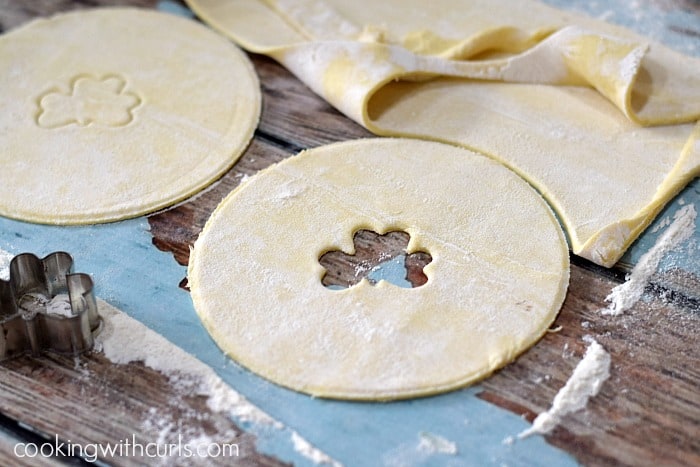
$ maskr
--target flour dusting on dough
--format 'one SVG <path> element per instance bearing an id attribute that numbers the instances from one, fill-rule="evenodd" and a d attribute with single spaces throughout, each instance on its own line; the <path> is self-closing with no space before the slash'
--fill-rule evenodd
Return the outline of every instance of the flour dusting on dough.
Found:
<path id="1" fill-rule="evenodd" d="M 538 415 L 530 428 L 525 430 L 518 435 L 519 440 L 535 434 L 546 434 L 559 424 L 565 415 L 585 408 L 589 398 L 595 396 L 599 391 L 603 383 L 609 376 L 611 358 L 604 348 L 590 336 L 583 337 L 589 344 L 584 356 L 563 388 L 557 393 L 549 410 Z"/>
<path id="2" fill-rule="evenodd" d="M 273 382 L 311 395 L 343 399 L 384 400 L 432 394 L 462 386 L 493 371 L 536 341 L 551 324 L 562 302 L 568 282 L 568 251 L 560 227 L 540 197 L 512 172 L 482 156 L 448 145 L 417 140 L 377 138 L 338 143 L 305 151 L 255 176 L 254 180 L 233 192 L 218 206 L 198 238 L 190 258 L 188 277 L 194 307 L 211 336 L 227 354 L 234 355 L 239 363 Z M 352 233 L 362 229 L 383 233 L 401 229 L 411 234 L 410 248 L 444 258 L 436 279 L 419 288 L 402 288 L 381 280 L 372 286 L 373 275 L 344 291 L 330 291 L 321 285 L 322 269 L 318 257 L 329 250 L 353 251 Z M 536 225 L 538 247 L 527 245 L 519 255 L 512 238 Z M 484 214 L 509 199 L 507 226 Z M 300 186 L 307 187 L 303 194 L 279 200 Z M 404 280 L 405 268 L 401 261 L 396 266 L 400 280 Z M 372 265 L 360 263 L 356 272 L 371 271 Z M 483 179 L 493 180 L 493 184 L 478 184 Z M 439 164 L 445 173 L 431 170 Z"/>
<path id="3" fill-rule="evenodd" d="M 611 303 L 608 308 L 602 310 L 603 314 L 616 316 L 621 314 L 630 308 L 640 299 L 649 280 L 656 271 L 663 256 L 678 245 L 692 236 L 695 229 L 695 221 L 697 214 L 693 205 L 689 204 L 675 213 L 673 223 L 668 227 L 649 251 L 642 256 L 629 275 L 626 282 L 614 288 L 605 300 Z"/>
<path id="4" fill-rule="evenodd" d="M 174 204 L 194 194 L 220 178 L 243 153 L 257 125 L 261 101 L 258 79 L 248 58 L 218 34 L 196 22 L 165 13 L 133 8 L 97 8 L 65 13 L 34 21 L 1 35 L 0 69 L 13 71 L 0 74 L 0 88 L 6 98 L 0 118 L 0 163 L 3 171 L 0 186 L 0 212 L 9 217 L 45 224 L 91 224 L 136 217 Z M 81 179 L 85 175 L 98 190 L 91 191 Z M 45 59 L 59 54 L 62 60 Z M 51 179 L 51 183 L 27 182 Z M 33 50 L 32 54 L 17 53 L 22 50 Z M 77 130 L 89 124 L 89 130 Z"/>

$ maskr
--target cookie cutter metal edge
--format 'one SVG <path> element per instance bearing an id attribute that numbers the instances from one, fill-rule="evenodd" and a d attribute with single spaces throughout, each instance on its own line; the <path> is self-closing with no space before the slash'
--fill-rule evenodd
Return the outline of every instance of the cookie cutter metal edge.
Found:
<path id="1" fill-rule="evenodd" d="M 31 253 L 23 253 L 16 256 L 10 262 L 10 280 L 0 280 L 0 361 L 24 354 L 39 355 L 46 350 L 60 354 L 76 356 L 92 348 L 95 335 L 100 331 L 102 322 L 99 316 L 95 297 L 93 291 L 94 285 L 90 276 L 83 273 L 71 273 L 74 259 L 67 252 L 57 251 L 41 259 Z M 43 312 L 30 312 L 20 307 L 20 302 L 25 294 L 38 293 L 50 299 L 59 294 L 67 293 L 70 302 L 71 316 L 65 316 Z"/>

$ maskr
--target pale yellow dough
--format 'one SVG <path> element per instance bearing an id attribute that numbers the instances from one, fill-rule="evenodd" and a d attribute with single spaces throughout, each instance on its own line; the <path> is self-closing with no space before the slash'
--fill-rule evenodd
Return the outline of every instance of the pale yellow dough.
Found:
<path id="1" fill-rule="evenodd" d="M 414 137 L 444 141 L 482 152 L 506 164 L 536 186 L 560 216 L 575 253 L 607 267 L 613 265 L 669 199 L 700 172 L 700 131 L 692 129 L 700 115 L 700 60 L 682 55 L 624 29 L 578 15 L 563 12 L 529 0 L 404 0 L 377 1 L 373 0 L 187 0 L 201 18 L 248 49 L 270 55 L 286 66 L 319 95 L 376 134 Z"/>
<path id="2" fill-rule="evenodd" d="M 200 190 L 222 175 L 240 156 L 252 136 L 259 117 L 261 99 L 256 75 L 246 56 L 229 41 L 195 22 L 162 13 L 133 9 L 96 9 L 37 20 L 0 37 L 0 214 L 21 220 L 54 224 L 78 224 L 104 222 L 133 217 L 168 206 Z"/>
<path id="3" fill-rule="evenodd" d="M 407 139 L 370 139 L 340 143 L 305 151 L 256 175 L 226 198 L 211 216 L 191 253 L 188 277 L 195 308 L 213 339 L 229 355 L 249 369 L 283 386 L 321 397 L 378 400 L 427 395 L 464 386 L 505 365 L 538 340 L 553 321 L 565 297 L 569 275 L 568 251 L 564 235 L 550 208 L 532 188 L 505 167 L 485 157 L 451 145 Z M 375 287 L 365 280 L 345 291 L 330 290 L 320 283 L 325 271 L 318 261 L 323 252 L 340 249 L 353 254 L 353 232 L 366 228 L 381 233 L 399 229 L 411 234 L 407 252 L 428 251 L 434 260 L 425 268 L 428 284 L 408 290 L 382 281 Z"/>

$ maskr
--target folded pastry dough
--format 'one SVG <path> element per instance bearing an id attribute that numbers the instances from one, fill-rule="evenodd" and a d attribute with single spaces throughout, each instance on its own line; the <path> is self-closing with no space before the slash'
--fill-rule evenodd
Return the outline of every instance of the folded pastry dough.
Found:
<path id="1" fill-rule="evenodd" d="M 95 9 L 36 20 L 0 37 L 0 214 L 21 220 L 53 224 L 79 224 L 112 221 L 147 213 L 181 200 L 213 182 L 235 162 L 249 142 L 259 118 L 261 98 L 256 74 L 246 56 L 233 43 L 193 21 L 142 9 Z"/>
<path id="2" fill-rule="evenodd" d="M 379 138 L 340 143 L 311 149 L 264 170 L 240 186 L 219 205 L 206 224 L 191 253 L 188 274 L 191 295 L 198 315 L 217 344 L 230 356 L 253 371 L 281 385 L 321 397 L 381 400 L 432 394 L 460 387 L 486 376 L 507 363 L 537 341 L 552 323 L 565 297 L 569 275 L 569 260 L 565 237 L 550 208 L 528 184 L 501 165 L 485 157 L 451 145 L 407 139 Z M 365 279 L 347 290 L 332 290 L 321 284 L 325 271 L 318 261 L 325 252 L 339 249 L 353 255 L 353 234 L 361 228 L 381 233 L 401 229 L 411 236 L 406 252 L 427 251 L 433 260 L 424 270 L 429 282 L 417 288 L 401 288 L 381 280 L 375 287 Z"/>
<path id="3" fill-rule="evenodd" d="M 557 212 L 567 232 L 573 252 L 604 266 L 612 266 L 669 199 L 700 172 L 700 130 L 693 128 L 700 115 L 700 60 L 682 55 L 624 29 L 527 0 L 435 0 L 428 5 L 418 0 L 369 1 L 311 0 L 187 0 L 201 18 L 249 50 L 270 55 L 286 66 L 312 89 L 344 113 L 377 134 L 408 136 L 447 142 L 480 151 L 511 167 L 539 190 Z"/>

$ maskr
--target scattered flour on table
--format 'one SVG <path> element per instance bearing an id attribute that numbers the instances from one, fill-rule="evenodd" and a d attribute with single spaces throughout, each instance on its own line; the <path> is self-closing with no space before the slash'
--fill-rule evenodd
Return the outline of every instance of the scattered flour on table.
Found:
<path id="1" fill-rule="evenodd" d="M 449 464 L 449 461 L 445 460 L 439 461 L 440 456 L 453 456 L 458 454 L 458 449 L 456 443 L 436 434 L 430 432 L 422 431 L 417 434 L 417 440 L 402 443 L 385 453 L 377 464 L 386 467 L 401 467 L 423 465 L 438 465 Z"/>
<path id="2" fill-rule="evenodd" d="M 628 276 L 626 282 L 614 288 L 606 298 L 610 305 L 602 311 L 603 314 L 616 316 L 621 314 L 630 308 L 642 297 L 644 290 L 650 279 L 657 269 L 663 256 L 669 251 L 692 236 L 695 229 L 695 220 L 697 216 L 694 205 L 688 204 L 675 213 L 673 223 L 668 227 L 649 251 L 643 255 Z"/>
<path id="3" fill-rule="evenodd" d="M 342 467 L 342 464 L 336 461 L 316 448 L 303 438 L 295 431 L 292 431 L 291 439 L 295 450 L 296 451 L 317 464 L 327 464 L 336 467 Z"/>
<path id="4" fill-rule="evenodd" d="M 421 451 L 432 454 L 433 453 L 438 453 L 456 455 L 458 451 L 457 447 L 455 443 L 435 434 L 424 432 L 420 432 L 420 439 L 418 447 L 419 451 Z"/>
<path id="5" fill-rule="evenodd" d="M 100 299 L 98 305 L 99 312 L 104 322 L 104 327 L 96 339 L 96 344 L 110 361 L 121 364 L 137 361 L 141 361 L 147 366 L 168 376 L 174 384 L 194 381 L 198 382 L 197 393 L 208 397 L 207 404 L 210 409 L 216 412 L 228 411 L 232 415 L 242 420 L 256 423 L 279 424 L 222 381 L 211 368 L 144 325 Z"/>
<path id="6" fill-rule="evenodd" d="M 565 415 L 584 408 L 590 398 L 597 394 L 604 381 L 608 378 L 611 359 L 606 350 L 590 336 L 583 337 L 589 344 L 586 353 L 563 388 L 557 393 L 549 410 L 538 415 L 530 428 L 520 433 L 517 437 L 521 439 L 537 433 L 546 434 L 557 426 Z M 673 223 L 665 218 L 654 231 L 667 227 L 652 248 L 642 256 L 627 278 L 626 282 L 614 288 L 605 300 L 611 303 L 602 313 L 608 315 L 620 315 L 630 308 L 642 297 L 644 290 L 650 279 L 657 270 L 664 255 L 691 237 L 694 233 L 697 214 L 693 205 L 686 205 L 673 215 Z M 509 444 L 514 441 L 511 436 L 503 442 Z M 582 322 L 584 328 L 590 327 L 590 323 Z"/>
<path id="7" fill-rule="evenodd" d="M 0 280 L 5 280 L 5 281 L 9 280 L 9 266 L 12 259 L 14 255 L 1 249 L 0 250 Z"/>
<path id="8" fill-rule="evenodd" d="M 566 415 L 584 408 L 590 397 L 597 395 L 603 383 L 609 376 L 610 362 L 610 356 L 601 345 L 589 336 L 583 337 L 589 344 L 584 356 L 563 388 L 557 393 L 549 410 L 538 415 L 531 427 L 518 434 L 518 438 L 522 439 L 534 434 L 546 434 L 559 424 L 562 418 Z"/>
<path id="9" fill-rule="evenodd" d="M 651 233 L 656 233 L 660 230 L 669 226 L 671 222 L 670 218 L 667 216 L 662 219 L 651 231 Z"/>
<path id="10" fill-rule="evenodd" d="M 239 393 L 229 386 L 208 366 L 190 354 L 179 348 L 157 333 L 106 302 L 98 299 L 98 309 L 103 322 L 103 328 L 95 340 L 95 349 L 102 352 L 111 362 L 119 364 L 140 361 L 149 367 L 166 375 L 173 385 L 195 389 L 199 395 L 207 396 L 207 405 L 213 412 L 225 412 L 241 421 L 269 425 L 280 430 L 286 428 L 281 423 L 275 420 L 248 401 Z M 291 440 L 297 452 L 317 464 L 342 465 L 313 446 L 296 432 L 291 431 Z M 166 419 L 157 418 L 157 409 L 152 407 L 145 422 L 146 428 L 159 430 L 159 442 L 165 441 L 170 434 L 175 433 L 178 427 Z M 50 312 L 64 313 L 67 305 L 70 313 L 70 303 L 67 295 L 60 294 L 47 303 L 47 308 L 52 307 Z M 9 264 L 14 255 L 0 249 L 0 279 L 9 280 Z M 190 445 L 206 445 L 212 442 L 211 438 L 198 433 L 196 437 L 188 440 Z"/>
<path id="11" fill-rule="evenodd" d="M 208 366 L 136 320 L 99 299 L 98 304 L 99 312 L 104 322 L 104 328 L 95 341 L 108 359 L 115 363 L 126 363 L 134 361 L 141 361 L 147 366 L 168 376 L 173 384 L 191 387 L 194 380 L 197 393 L 208 397 L 207 404 L 210 409 L 216 412 L 225 412 L 237 419 L 247 422 L 270 425 L 278 429 L 284 429 L 283 425 L 262 411 L 229 386 Z M 296 432 L 292 431 L 292 441 L 297 452 L 316 463 L 323 463 L 338 466 L 342 465 L 314 447 Z M 173 428 L 168 425 L 158 426 L 164 438 Z M 200 440 L 203 444 L 208 442 L 208 438 L 204 437 Z"/>

